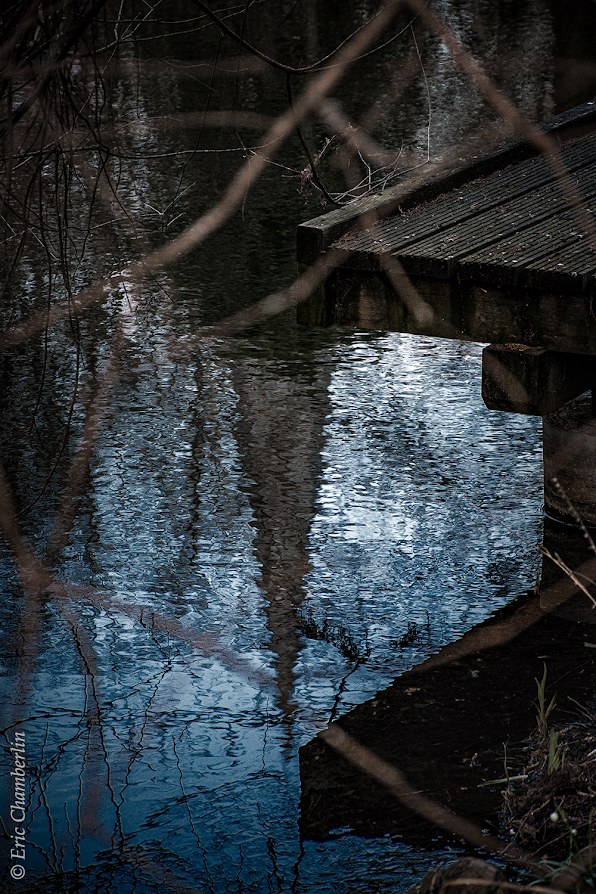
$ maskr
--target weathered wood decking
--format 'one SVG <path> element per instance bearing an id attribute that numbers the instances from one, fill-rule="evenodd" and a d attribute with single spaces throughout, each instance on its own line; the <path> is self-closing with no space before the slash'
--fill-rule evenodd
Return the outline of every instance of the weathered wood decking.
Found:
<path id="1" fill-rule="evenodd" d="M 332 254 L 336 268 L 321 288 L 298 311 L 298 320 L 307 325 L 346 325 L 484 342 L 515 343 L 575 354 L 596 354 L 596 314 L 592 306 L 596 290 L 596 254 L 575 218 L 547 161 L 526 144 L 517 143 L 410 190 L 402 186 L 380 196 L 313 220 L 298 228 L 298 261 L 303 267 L 324 253 Z M 591 215 L 596 215 L 596 104 L 587 104 L 554 120 L 544 128 L 560 140 L 563 159 Z"/>

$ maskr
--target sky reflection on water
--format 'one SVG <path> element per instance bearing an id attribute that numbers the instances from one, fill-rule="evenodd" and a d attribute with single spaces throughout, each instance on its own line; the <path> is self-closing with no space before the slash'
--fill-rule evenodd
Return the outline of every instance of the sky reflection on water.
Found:
<path id="1" fill-rule="evenodd" d="M 290 378 L 277 361 L 213 352 L 196 363 L 161 368 L 158 381 L 142 347 L 116 397 L 94 461 L 89 489 L 63 564 L 64 575 L 108 590 L 128 602 L 152 606 L 215 638 L 215 654 L 203 657 L 159 632 L 141 627 L 118 612 L 85 610 L 100 669 L 96 682 L 103 715 L 102 755 L 98 767 L 100 832 L 86 831 L 75 848 L 72 829 L 88 769 L 85 681 L 65 659 L 64 625 L 50 615 L 26 724 L 28 749 L 44 789 L 32 786 L 30 839 L 42 848 L 32 852 L 30 872 L 48 872 L 47 853 L 67 871 L 94 863 L 107 870 L 105 849 L 116 832 L 149 860 L 163 850 L 178 855 L 170 867 L 207 890 L 264 890 L 276 877 L 299 891 L 325 891 L 340 883 L 360 892 L 364 874 L 383 890 L 394 890 L 396 872 L 402 890 L 430 859 L 391 839 L 358 840 L 344 830 L 325 843 L 299 842 L 296 820 L 300 790 L 296 751 L 329 718 L 368 698 L 402 672 L 533 583 L 541 525 L 539 420 L 489 413 L 480 400 L 480 347 L 397 335 L 339 334 L 337 340 L 316 350 L 312 361 Z M 304 637 L 298 625 L 305 616 L 320 627 L 345 630 L 366 660 L 348 660 L 333 641 Z M 323 413 L 309 419 L 311 443 L 322 444 L 319 456 L 306 443 L 300 464 L 286 462 L 287 434 L 315 408 Z M 274 408 L 274 426 L 242 428 L 243 412 Z M 235 670 L 225 656 L 235 655 L 271 682 L 260 686 Z M 119 858 L 112 867 L 124 892 L 128 870 Z M 268 555 L 273 567 L 264 589 L 259 558 Z M 421 634 L 406 647 L 398 642 L 413 623 Z M 1 679 L 5 699 L 16 682 L 10 671 Z M 295 568 L 305 571 L 303 581 L 290 579 Z M 209 380 L 208 393 L 196 383 Z"/>

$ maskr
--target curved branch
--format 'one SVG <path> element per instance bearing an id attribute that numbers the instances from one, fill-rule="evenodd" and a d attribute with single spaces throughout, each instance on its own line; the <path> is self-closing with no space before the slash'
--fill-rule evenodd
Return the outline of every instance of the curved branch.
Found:
<path id="1" fill-rule="evenodd" d="M 316 170 L 316 162 L 304 137 L 297 119 L 296 118 L 294 125 L 298 137 L 304 149 L 308 159 L 312 174 L 312 178 L 327 200 L 336 207 L 343 207 L 343 204 L 333 199 L 320 179 Z M 286 73 L 286 83 L 289 108 L 293 115 L 294 111 L 290 79 L 290 72 Z"/>
<path id="2" fill-rule="evenodd" d="M 192 0 L 195 6 L 199 7 L 223 32 L 252 54 L 274 68 L 287 74 L 307 74 L 318 70 L 362 30 L 367 27 L 368 21 L 355 30 L 328 54 L 309 66 L 295 68 L 284 64 L 270 57 L 250 44 L 234 31 L 201 0 Z M 389 40 L 383 43 L 378 47 L 365 53 L 367 55 L 385 46 L 404 32 L 400 31 Z"/>

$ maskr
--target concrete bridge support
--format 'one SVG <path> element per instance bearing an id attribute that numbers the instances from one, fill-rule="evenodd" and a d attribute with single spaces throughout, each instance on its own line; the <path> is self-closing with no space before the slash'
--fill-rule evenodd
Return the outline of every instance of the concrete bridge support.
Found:
<path id="1" fill-rule="evenodd" d="M 565 404 L 561 408 L 545 417 L 543 421 L 543 444 L 545 495 L 545 511 L 552 517 L 574 524 L 578 523 L 578 517 L 588 526 L 596 526 L 596 417 L 591 396 L 580 396 Z"/>
<path id="2" fill-rule="evenodd" d="M 483 352 L 482 385 L 483 400 L 489 409 L 541 416 L 543 420 L 544 493 L 546 514 L 577 527 L 579 517 L 585 524 L 596 526 L 596 408 L 591 393 L 596 384 L 596 358 L 591 355 L 572 354 L 513 344 L 488 346 Z"/>
<path id="3" fill-rule="evenodd" d="M 485 404 L 491 409 L 542 416 L 543 427 L 544 499 L 545 517 L 543 547 L 552 557 L 560 558 L 569 569 L 575 570 L 595 556 L 592 543 L 596 542 L 596 359 L 590 355 L 565 354 L 519 345 L 491 345 L 483 350 L 482 394 Z M 578 589 L 578 595 L 556 612 L 571 619 L 596 623 L 596 609 L 587 595 Z M 541 585 L 543 590 L 556 583 L 566 572 L 545 554 L 543 558 Z M 587 580 L 582 580 L 589 592 L 596 594 L 596 587 Z"/>

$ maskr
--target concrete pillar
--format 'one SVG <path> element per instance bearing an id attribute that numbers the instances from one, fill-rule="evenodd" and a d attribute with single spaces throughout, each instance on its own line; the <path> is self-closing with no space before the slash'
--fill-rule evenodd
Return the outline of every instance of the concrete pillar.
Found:
<path id="1" fill-rule="evenodd" d="M 544 500 L 545 513 L 543 545 L 553 559 L 543 554 L 541 581 L 541 594 L 546 597 L 564 579 L 568 579 L 568 573 L 559 563 L 559 559 L 574 573 L 578 573 L 582 583 L 592 595 L 596 597 L 596 590 L 591 582 L 593 571 L 586 577 L 583 572 L 594 563 L 594 549 L 579 521 L 590 531 L 592 542 L 596 542 L 596 419 L 592 414 L 592 397 L 582 394 L 543 418 Z M 596 611 L 593 601 L 579 587 L 569 600 L 554 610 L 555 614 L 580 623 L 596 624 Z"/>
<path id="2" fill-rule="evenodd" d="M 592 415 L 592 399 L 588 396 L 579 396 L 543 418 L 544 490 L 546 514 L 552 517 L 577 525 L 577 514 L 587 526 L 596 526 L 596 417 Z"/>
<path id="3" fill-rule="evenodd" d="M 559 352 L 517 344 L 496 345 L 492 343 L 482 351 L 482 395 L 485 405 L 490 409 L 523 414 L 544 416 L 553 412 L 572 399 L 588 390 L 596 380 L 596 357 Z"/>
<path id="4" fill-rule="evenodd" d="M 569 574 L 555 561 L 558 557 L 578 578 L 590 594 L 596 599 L 596 587 L 591 582 L 594 578 L 594 552 L 590 544 L 576 524 L 565 523 L 544 517 L 543 546 L 550 556 L 543 553 L 540 585 L 541 605 L 544 610 L 577 622 L 596 624 L 596 609 L 591 598 L 578 587 L 571 590 L 570 597 L 563 603 L 553 608 L 552 597 L 556 595 L 562 582 L 569 584 Z"/>

